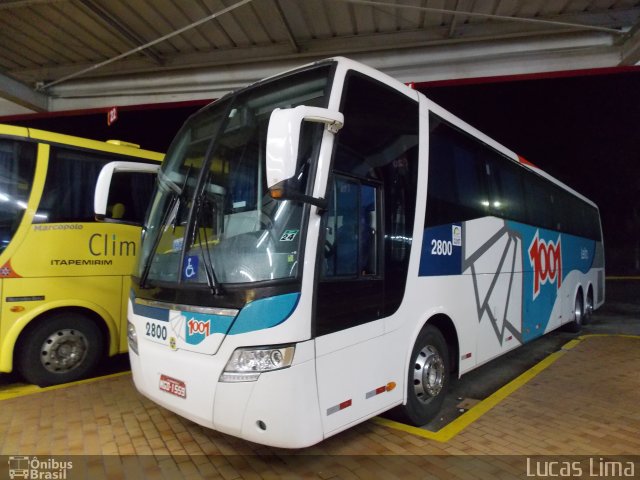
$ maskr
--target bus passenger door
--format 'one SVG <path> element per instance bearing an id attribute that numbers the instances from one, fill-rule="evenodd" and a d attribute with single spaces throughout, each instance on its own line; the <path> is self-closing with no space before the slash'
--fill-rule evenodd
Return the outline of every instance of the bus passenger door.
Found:
<path id="1" fill-rule="evenodd" d="M 113 236 L 118 232 L 119 238 L 129 240 L 121 244 L 127 247 L 125 252 L 120 252 L 121 261 L 127 259 L 128 263 L 118 263 L 125 267 L 120 296 L 119 352 L 125 352 L 128 344 L 127 337 L 127 312 L 130 287 L 130 275 L 134 273 L 134 262 L 140 247 L 140 227 L 144 220 L 144 216 L 151 201 L 156 175 L 160 165 L 135 162 L 115 161 L 107 164 L 103 167 L 96 183 L 94 198 L 94 211 L 96 219 L 106 221 Z"/>
<path id="2" fill-rule="evenodd" d="M 379 189 L 375 186 L 359 180 L 337 175 L 333 184 L 329 209 L 326 216 L 323 258 L 321 260 L 321 286 L 322 294 L 328 301 L 318 303 L 318 314 L 323 319 L 318 324 L 318 334 L 328 333 L 338 326 L 340 330 L 381 317 L 383 301 L 382 278 L 379 266 L 380 262 L 379 199 Z"/>
<path id="3" fill-rule="evenodd" d="M 346 75 L 340 110 L 344 115 L 344 125 L 337 135 L 334 147 L 331 179 L 326 195 L 330 207 L 323 214 L 323 230 L 320 235 L 317 282 L 314 317 L 314 335 L 316 339 L 316 362 L 319 399 L 325 434 L 337 431 L 356 421 L 387 409 L 401 401 L 403 390 L 394 385 L 403 385 L 406 372 L 398 367 L 403 362 L 408 345 L 388 345 L 390 336 L 385 333 L 385 323 L 399 308 L 404 298 L 415 215 L 419 136 L 419 104 L 411 89 L 401 92 L 379 81 L 350 70 Z"/>
<path id="4" fill-rule="evenodd" d="M 365 415 L 377 402 L 366 400 L 366 393 L 386 383 L 384 374 L 372 359 L 382 346 L 384 327 L 382 319 L 384 302 L 383 278 L 380 269 L 380 190 L 376 185 L 357 179 L 336 175 L 332 186 L 329 209 L 325 214 L 324 251 L 320 254 L 321 272 L 317 291 L 315 315 L 316 325 L 316 347 L 318 388 L 325 432 L 330 432 Z"/>

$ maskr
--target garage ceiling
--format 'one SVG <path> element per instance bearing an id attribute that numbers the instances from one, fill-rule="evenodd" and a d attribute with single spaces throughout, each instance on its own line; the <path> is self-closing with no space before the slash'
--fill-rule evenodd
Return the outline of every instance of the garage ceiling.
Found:
<path id="1" fill-rule="evenodd" d="M 230 90 L 285 69 L 319 58 L 338 55 L 349 56 L 381 69 L 403 81 L 422 81 L 636 65 L 640 60 L 640 0 L 189 0 L 0 0 L 0 116 L 37 111 L 53 111 L 119 105 L 216 98 Z"/>

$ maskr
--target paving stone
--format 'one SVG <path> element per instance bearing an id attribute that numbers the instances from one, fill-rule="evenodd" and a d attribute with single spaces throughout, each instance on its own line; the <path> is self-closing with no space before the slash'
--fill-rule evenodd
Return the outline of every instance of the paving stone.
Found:
<path id="1" fill-rule="evenodd" d="M 445 443 L 370 422 L 359 425 L 307 449 L 292 451 L 261 446 L 203 428 L 157 406 L 137 393 L 128 375 L 115 377 L 7 400 L 0 401 L 0 455 L 93 455 L 106 463 L 89 468 L 92 478 L 134 478 L 137 473 L 148 478 L 184 478 L 259 479 L 283 478 L 348 479 L 371 478 L 404 479 L 419 470 L 422 478 L 472 479 L 479 478 L 516 478 L 524 476 L 525 457 L 535 455 L 589 455 L 596 456 L 637 455 L 640 451 L 640 370 L 640 339 L 610 336 L 586 338 L 549 367 Z M 106 461 L 115 454 L 127 459 L 120 468 Z"/>

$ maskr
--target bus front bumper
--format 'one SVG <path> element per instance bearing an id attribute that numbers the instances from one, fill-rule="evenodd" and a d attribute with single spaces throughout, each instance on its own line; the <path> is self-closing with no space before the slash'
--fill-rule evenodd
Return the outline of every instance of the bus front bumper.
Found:
<path id="1" fill-rule="evenodd" d="M 130 349 L 130 358 L 133 377 L 136 388 L 144 395 L 156 403 L 192 421 L 209 428 L 261 444 L 285 448 L 300 448 L 315 444 L 323 439 L 323 431 L 318 402 L 315 363 L 311 355 L 304 355 L 305 360 L 285 369 L 263 373 L 256 381 L 226 383 L 218 381 L 230 354 L 224 347 L 214 356 L 185 351 L 174 352 L 157 343 L 142 341 L 138 345 L 138 355 Z M 313 349 L 312 341 L 299 343 L 297 350 Z"/>

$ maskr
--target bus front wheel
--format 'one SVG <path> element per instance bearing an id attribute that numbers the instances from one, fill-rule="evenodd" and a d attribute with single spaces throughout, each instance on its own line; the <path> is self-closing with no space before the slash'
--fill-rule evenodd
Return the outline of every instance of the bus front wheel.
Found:
<path id="1" fill-rule="evenodd" d="M 70 382 L 82 378 L 94 369 L 98 364 L 102 354 L 101 332 L 91 319 L 77 312 L 59 312 L 41 320 L 26 332 L 19 346 L 17 353 L 17 368 L 24 379 L 40 387 Z"/>
<path id="2" fill-rule="evenodd" d="M 440 331 L 432 325 L 426 325 L 418 336 L 412 352 L 408 371 L 407 386 L 407 403 L 401 407 L 401 416 L 410 423 L 416 426 L 422 426 L 429 422 L 439 413 L 449 386 L 450 376 L 450 366 L 448 349 L 446 341 Z"/>

